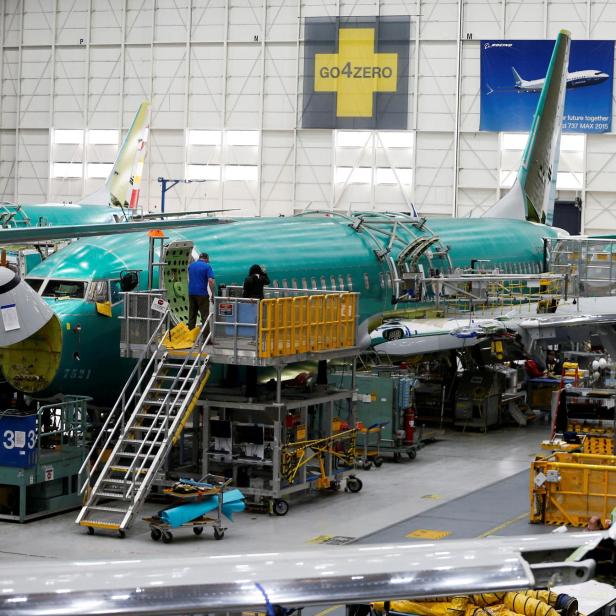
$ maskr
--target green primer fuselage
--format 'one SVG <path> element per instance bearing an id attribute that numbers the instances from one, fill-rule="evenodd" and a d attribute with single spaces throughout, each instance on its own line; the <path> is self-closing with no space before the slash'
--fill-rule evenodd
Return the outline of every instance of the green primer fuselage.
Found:
<path id="1" fill-rule="evenodd" d="M 0 213 L 5 215 L 15 213 L 7 223 L 7 228 L 16 228 L 50 226 L 64 226 L 82 224 L 98 224 L 115 222 L 117 216 L 122 213 L 117 209 L 106 205 L 83 204 L 77 203 L 43 203 L 41 204 L 24 204 L 20 205 L 4 204 Z"/>
<path id="2" fill-rule="evenodd" d="M 170 240 L 191 240 L 197 250 L 209 252 L 217 284 L 241 284 L 253 262 L 265 265 L 271 280 L 290 287 L 316 286 L 339 289 L 342 280 L 345 290 L 360 292 L 360 321 L 393 308 L 391 301 L 392 290 L 384 282 L 388 271 L 386 263 L 377 259 L 373 240 L 364 232 L 355 231 L 344 218 L 324 216 L 242 219 L 208 227 L 174 230 L 167 233 Z M 60 366 L 51 384 L 41 395 L 58 393 L 91 395 L 100 404 L 108 404 L 114 401 L 131 369 L 132 361 L 119 358 L 121 303 L 114 304 L 112 318 L 97 314 L 95 304 L 83 300 L 46 298 L 61 319 L 63 336 Z M 452 267 L 469 267 L 473 259 L 489 260 L 492 266 L 520 267 L 520 271 L 540 271 L 543 257 L 543 237 L 554 237 L 556 233 L 552 228 L 523 221 L 499 219 L 432 219 L 423 230 L 411 225 L 397 228 L 397 236 L 404 242 L 391 248 L 394 260 L 402 245 L 422 235 L 438 235 L 441 246 L 448 246 Z M 33 269 L 30 276 L 38 278 L 97 281 L 118 279 L 122 270 L 141 269 L 140 287 L 145 289 L 149 239 L 145 233 L 77 240 Z"/>

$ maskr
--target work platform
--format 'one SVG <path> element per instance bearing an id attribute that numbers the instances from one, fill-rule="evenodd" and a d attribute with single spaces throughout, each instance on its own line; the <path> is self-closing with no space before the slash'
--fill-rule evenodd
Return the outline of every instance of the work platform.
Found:
<path id="1" fill-rule="evenodd" d="M 262 367 L 279 367 L 303 361 L 318 361 L 357 355 L 358 349 L 356 342 L 358 293 L 291 289 L 265 288 L 263 300 L 240 297 L 241 287 L 229 286 L 224 289 L 226 294 L 214 297 L 210 306 L 211 336 L 204 349 L 212 363 Z M 120 347 L 122 356 L 136 358 L 151 352 L 150 343 L 153 331 L 159 326 L 161 319 L 166 319 L 161 331 L 170 331 L 168 350 L 178 356 L 187 352 L 187 338 L 182 339 L 172 330 L 179 320 L 172 303 L 168 303 L 166 290 L 126 293 Z"/>

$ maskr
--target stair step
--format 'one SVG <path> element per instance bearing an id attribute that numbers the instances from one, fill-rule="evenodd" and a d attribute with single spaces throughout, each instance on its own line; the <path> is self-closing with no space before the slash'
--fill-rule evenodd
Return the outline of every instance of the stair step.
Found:
<path id="1" fill-rule="evenodd" d="M 182 393 L 182 390 L 175 389 L 155 388 L 150 388 L 149 390 L 150 392 L 161 393 Z"/>
<path id="2" fill-rule="evenodd" d="M 120 457 L 141 458 L 151 459 L 155 458 L 155 454 L 134 453 L 132 452 L 117 452 L 117 456 Z"/>
<path id="3" fill-rule="evenodd" d="M 97 491 L 95 495 L 99 497 L 110 498 L 115 499 L 126 500 L 126 499 L 125 495 L 120 492 Z"/>
<path id="4" fill-rule="evenodd" d="M 79 522 L 80 526 L 107 529 L 119 530 L 120 525 L 116 523 L 107 522 L 94 520 L 83 520 Z"/>
<path id="5" fill-rule="evenodd" d="M 121 473 L 122 472 L 126 472 L 130 471 L 128 466 L 120 465 L 115 465 L 111 467 L 110 466 L 110 471 L 115 472 Z M 134 469 L 130 472 L 136 473 L 134 472 L 137 472 L 142 475 L 147 473 L 149 469 L 142 469 L 140 470 Z"/>
<path id="6" fill-rule="evenodd" d="M 141 485 L 140 483 L 136 483 L 130 480 L 118 479 L 104 477 L 106 478 L 101 479 L 102 483 L 107 483 L 123 485 L 131 486 L 132 485 L 137 485 L 135 486 Z"/>
<path id="7" fill-rule="evenodd" d="M 103 506 L 95 505 L 91 505 L 86 508 L 91 511 L 101 511 L 115 513 L 120 513 L 124 514 L 128 512 L 128 509 L 122 509 L 114 507 Z"/>

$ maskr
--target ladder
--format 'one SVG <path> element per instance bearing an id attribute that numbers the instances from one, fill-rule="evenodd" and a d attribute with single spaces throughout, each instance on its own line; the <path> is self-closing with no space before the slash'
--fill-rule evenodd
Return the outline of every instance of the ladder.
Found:
<path id="1" fill-rule="evenodd" d="M 171 447 L 176 443 L 201 394 L 209 376 L 209 357 L 204 350 L 210 339 L 210 334 L 204 335 L 210 324 L 211 314 L 202 327 L 190 349 L 179 351 L 168 350 L 165 345 L 169 335 L 168 331 L 164 334 L 163 323 L 170 321 L 167 314 L 160 322 L 94 444 L 89 456 L 80 470 L 80 481 L 83 473 L 87 476 L 81 488 L 85 503 L 75 522 L 87 528 L 91 535 L 96 528 L 115 531 L 122 537 L 133 522 L 148 494 L 152 484 L 163 464 Z M 95 450 L 99 453 L 95 462 L 91 463 Z M 108 437 L 103 445 L 103 434 Z"/>

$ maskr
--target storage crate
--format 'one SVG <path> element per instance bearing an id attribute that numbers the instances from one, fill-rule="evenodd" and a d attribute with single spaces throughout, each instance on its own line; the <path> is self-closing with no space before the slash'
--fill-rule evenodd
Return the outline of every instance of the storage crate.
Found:
<path id="1" fill-rule="evenodd" d="M 36 465 L 38 451 L 36 447 L 36 414 L 23 414 L 13 410 L 0 413 L 0 466 L 5 466 L 27 468 Z"/>
<path id="2" fill-rule="evenodd" d="M 549 456 L 536 458 L 531 466 L 530 481 L 530 519 L 531 523 L 563 524 L 580 527 L 586 526 L 590 516 L 598 516 L 602 519 L 608 519 L 612 510 L 616 505 L 616 456 L 557 452 Z"/>

